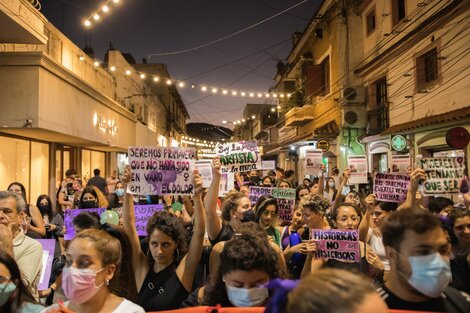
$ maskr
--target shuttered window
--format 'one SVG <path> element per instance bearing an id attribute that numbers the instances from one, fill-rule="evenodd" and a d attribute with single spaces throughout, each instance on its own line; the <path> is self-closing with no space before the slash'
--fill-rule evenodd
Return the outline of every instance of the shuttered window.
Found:
<path id="1" fill-rule="evenodd" d="M 416 58 L 416 78 L 417 90 L 421 91 L 427 87 L 431 83 L 437 80 L 439 76 L 438 70 L 437 53 L 437 48 L 433 48 L 433 49 Z"/>

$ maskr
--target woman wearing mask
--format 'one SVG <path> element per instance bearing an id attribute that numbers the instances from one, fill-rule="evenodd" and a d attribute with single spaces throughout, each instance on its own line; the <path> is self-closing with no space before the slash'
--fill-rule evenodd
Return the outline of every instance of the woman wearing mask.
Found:
<path id="1" fill-rule="evenodd" d="M 122 208 L 124 201 L 124 196 L 125 192 L 122 181 L 118 181 L 115 185 L 115 187 L 114 192 L 110 194 L 109 201 L 109 209 L 115 209 Z"/>
<path id="2" fill-rule="evenodd" d="M 285 273 L 281 268 L 278 256 L 266 238 L 261 229 L 242 226 L 239 233 L 236 233 L 232 239 L 226 242 L 220 257 L 220 265 L 211 283 L 194 291 L 182 305 L 188 307 L 202 305 L 214 306 L 220 304 L 224 307 L 255 307 L 264 306 L 267 302 L 269 298 L 269 291 L 265 285 L 272 279 L 285 277 Z"/>
<path id="3" fill-rule="evenodd" d="M 280 247 L 281 247 L 281 239 L 280 232 L 277 226 L 278 209 L 277 200 L 271 197 L 265 196 L 261 196 L 258 200 L 255 206 L 255 222 L 259 224 L 261 228 L 265 230 L 270 240 Z"/>
<path id="4" fill-rule="evenodd" d="M 54 258 L 57 258 L 65 252 L 62 232 L 64 224 L 64 219 L 60 213 L 54 213 L 52 206 L 52 202 L 48 195 L 41 195 L 37 198 L 36 205 L 38 207 L 44 221 L 46 230 L 46 239 L 55 239 L 56 243 L 54 255 Z"/>
<path id="5" fill-rule="evenodd" d="M 331 202 L 334 201 L 337 193 L 337 191 L 334 178 L 333 177 L 329 177 L 327 180 L 327 184 L 326 184 L 324 192 L 324 196 L 327 200 Z"/>
<path id="6" fill-rule="evenodd" d="M 217 213 L 217 206 L 221 173 L 220 157 L 213 158 L 212 168 L 213 178 L 207 194 L 204 200 L 204 208 L 206 225 L 208 237 L 212 245 L 213 246 L 219 242 L 231 239 L 238 227 L 244 222 L 254 221 L 255 217 L 255 214 L 251 207 L 251 203 L 248 197 L 244 194 L 240 192 L 231 192 L 225 197 L 222 203 L 222 218 Z"/>
<path id="7" fill-rule="evenodd" d="M 192 286 L 197 267 L 201 258 L 204 236 L 204 225 L 202 195 L 202 178 L 195 170 L 194 223 L 193 233 L 188 250 L 186 231 L 181 219 L 166 211 L 157 212 L 151 217 L 147 225 L 147 236 L 149 244 L 149 249 L 146 253 L 142 252 L 138 235 L 135 226 L 135 215 L 132 195 L 126 194 L 123 208 L 124 228 L 130 238 L 133 251 L 133 259 L 136 284 L 139 292 L 138 296 L 140 304 L 148 311 L 154 311 L 175 309 L 180 307 L 182 302 L 192 290 Z M 130 167 L 126 167 L 123 180 L 124 188 L 129 181 L 131 176 Z"/>
<path id="8" fill-rule="evenodd" d="M 122 297 L 118 296 L 121 292 L 122 288 L 127 288 L 123 285 L 121 268 L 123 260 L 122 249 L 120 241 L 103 230 L 93 229 L 87 229 L 80 232 L 71 242 L 67 250 L 66 263 L 62 273 L 62 287 L 66 296 L 70 301 L 65 302 L 63 307 L 77 313 L 100 312 L 125 313 L 143 313 L 145 312 L 141 307 Z"/>
<path id="9" fill-rule="evenodd" d="M 38 313 L 43 311 L 44 307 L 38 304 L 27 288 L 24 284 L 21 277 L 20 271 L 14 259 L 4 251 L 0 251 L 0 312 L 11 313 Z"/>
<path id="10" fill-rule="evenodd" d="M 23 229 L 26 234 L 30 237 L 37 239 L 43 238 L 46 234 L 45 225 L 40 212 L 36 206 L 28 204 L 25 187 L 21 183 L 17 182 L 13 182 L 8 186 L 8 190 L 22 196 L 26 204 L 24 215 Z"/>
<path id="11" fill-rule="evenodd" d="M 80 199 L 79 206 L 80 209 L 99 208 L 100 206 L 98 195 L 95 189 L 90 186 L 88 186 L 83 189 Z"/>

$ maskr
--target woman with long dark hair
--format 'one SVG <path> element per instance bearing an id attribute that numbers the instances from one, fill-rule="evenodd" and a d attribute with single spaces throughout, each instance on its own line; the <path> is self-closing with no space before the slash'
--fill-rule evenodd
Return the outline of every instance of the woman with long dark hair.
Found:
<path id="1" fill-rule="evenodd" d="M 0 312 L 17 313 L 39 313 L 45 308 L 38 304 L 22 280 L 20 271 L 14 259 L 4 251 L 0 251 Z"/>
<path id="2" fill-rule="evenodd" d="M 53 209 L 53 204 L 49 196 L 44 194 L 37 197 L 36 205 L 40 212 L 45 225 L 46 230 L 46 234 L 45 238 L 50 239 L 56 239 L 56 243 L 55 247 L 54 258 L 56 258 L 65 253 L 64 243 L 63 238 L 63 232 L 64 220 L 62 215 Z"/>

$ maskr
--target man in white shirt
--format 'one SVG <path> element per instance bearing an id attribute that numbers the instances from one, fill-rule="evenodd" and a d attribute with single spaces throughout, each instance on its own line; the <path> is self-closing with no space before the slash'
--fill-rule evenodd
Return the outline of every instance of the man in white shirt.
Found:
<path id="1" fill-rule="evenodd" d="M 38 289 L 37 289 L 42 267 L 42 256 L 43 252 L 41 244 L 37 241 L 25 235 L 19 226 L 20 224 L 21 214 L 24 214 L 25 206 L 24 200 L 15 193 L 7 191 L 0 191 L 0 249 L 4 249 L 14 257 L 21 272 L 23 281 L 30 290 L 33 296 L 38 300 Z"/>

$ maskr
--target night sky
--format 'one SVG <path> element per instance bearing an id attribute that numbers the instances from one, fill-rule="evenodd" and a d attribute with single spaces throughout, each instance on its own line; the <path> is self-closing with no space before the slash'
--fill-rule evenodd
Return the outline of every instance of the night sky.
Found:
<path id="1" fill-rule="evenodd" d="M 132 54 L 139 64 L 151 54 L 174 52 L 193 48 L 229 35 L 257 23 L 297 4 L 305 0 L 121 0 L 116 8 L 111 4 L 112 11 L 90 30 L 86 30 L 82 25 L 83 19 L 102 5 L 105 1 L 87 0 L 40 0 L 45 17 L 82 49 L 88 41 L 93 48 L 98 59 L 102 60 L 111 41 L 115 49 Z M 276 63 L 280 60 L 285 60 L 292 48 L 292 32 L 303 31 L 321 0 L 309 0 L 290 11 L 237 35 L 206 47 L 189 52 L 151 57 L 149 63 L 166 63 L 174 79 L 186 80 L 186 88 L 179 89 L 191 117 L 190 122 L 205 122 L 222 125 L 222 120 L 234 121 L 240 119 L 246 103 L 268 103 L 263 99 L 234 98 L 230 96 L 210 95 L 189 87 L 192 83 L 218 87 L 224 87 L 247 91 L 266 91 L 274 83 L 273 79 L 276 72 Z"/>

